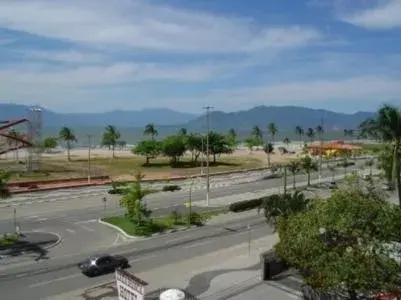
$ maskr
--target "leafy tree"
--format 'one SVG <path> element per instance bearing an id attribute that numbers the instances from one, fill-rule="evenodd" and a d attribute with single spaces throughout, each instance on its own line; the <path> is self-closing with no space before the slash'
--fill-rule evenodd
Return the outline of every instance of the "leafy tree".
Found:
<path id="1" fill-rule="evenodd" d="M 318 166 L 316 162 L 309 156 L 304 156 L 300 161 L 301 168 L 304 170 L 307 175 L 307 186 L 310 186 L 310 179 L 311 173 L 318 170 Z"/>
<path id="2" fill-rule="evenodd" d="M 127 218 L 136 225 L 139 230 L 141 227 L 149 225 L 150 221 L 151 211 L 147 207 L 147 205 L 143 202 L 143 198 L 151 192 L 150 190 L 142 189 L 141 182 L 144 176 L 138 171 L 135 176 L 135 182 L 128 187 L 124 195 L 120 200 L 120 205 L 126 209 L 126 218 Z"/>
<path id="3" fill-rule="evenodd" d="M 192 133 L 187 136 L 186 137 L 186 144 L 187 150 L 191 152 L 191 161 L 195 163 L 196 163 L 201 153 L 205 151 L 205 146 L 203 141 L 204 139 L 202 135 Z"/>
<path id="4" fill-rule="evenodd" d="M 213 157 L 213 163 L 216 163 L 216 155 L 218 155 L 232 152 L 232 149 L 229 144 L 227 138 L 223 135 L 216 132 L 210 132 L 209 137 L 209 153 L 214 156 Z"/>
<path id="5" fill-rule="evenodd" d="M 158 134 L 158 131 L 155 125 L 151 123 L 149 125 L 148 123 L 145 127 L 143 134 L 147 136 L 151 136 L 151 138 L 153 141 Z"/>
<path id="6" fill-rule="evenodd" d="M 267 129 L 268 133 L 272 138 L 272 139 L 273 144 L 275 140 L 275 136 L 276 136 L 278 132 L 278 128 L 276 124 L 273 122 L 272 122 L 268 124 Z"/>
<path id="7" fill-rule="evenodd" d="M 56 137 L 48 137 L 44 139 L 43 144 L 43 148 L 47 151 L 49 151 L 57 147 L 58 141 Z"/>
<path id="8" fill-rule="evenodd" d="M 299 137 L 299 141 L 301 142 L 303 141 L 303 137 L 305 133 L 303 128 L 300 126 L 296 126 L 295 131 L 295 132 Z"/>
<path id="9" fill-rule="evenodd" d="M 401 112 L 398 108 L 388 105 L 384 105 L 379 109 L 376 117 L 368 119 L 360 125 L 360 130 L 362 134 L 379 140 L 383 142 L 392 144 L 393 160 L 391 183 L 392 187 L 396 187 L 400 205 L 401 203 L 401 186 L 400 163 L 401 130 Z"/>
<path id="10" fill-rule="evenodd" d="M 72 146 L 72 142 L 73 143 L 77 142 L 77 139 L 73 131 L 73 130 L 68 127 L 62 127 L 59 132 L 59 138 L 66 143 L 67 153 L 67 157 L 68 161 L 71 161 L 70 152 Z"/>
<path id="11" fill-rule="evenodd" d="M 312 128 L 308 128 L 306 134 L 306 135 L 309 139 L 311 143 L 314 141 L 315 135 L 315 130 Z"/>
<path id="12" fill-rule="evenodd" d="M 162 145 L 161 142 L 154 140 L 142 140 L 132 149 L 132 153 L 136 155 L 145 156 L 146 160 L 145 166 L 150 164 L 150 159 L 153 159 L 160 155 L 162 149 Z"/>
<path id="13" fill-rule="evenodd" d="M 251 135 L 256 139 L 259 141 L 259 145 L 262 145 L 263 143 L 263 131 L 258 127 L 260 126 L 254 126 L 252 130 L 252 131 Z"/>
<path id="14" fill-rule="evenodd" d="M 127 142 L 123 140 L 118 140 L 117 143 L 118 147 L 121 149 L 125 148 L 127 144 Z"/>
<path id="15" fill-rule="evenodd" d="M 291 173 L 293 177 L 293 187 L 295 190 L 296 186 L 296 174 L 300 172 L 301 169 L 300 162 L 295 160 L 292 160 L 288 165 L 288 169 Z"/>
<path id="16" fill-rule="evenodd" d="M 112 151 L 112 157 L 115 158 L 115 149 L 118 144 L 118 140 L 120 139 L 121 135 L 120 133 L 115 126 L 111 125 L 108 125 L 105 129 L 105 131 L 102 136 L 101 144 L 104 146 L 108 146 Z"/>
<path id="17" fill-rule="evenodd" d="M 178 162 L 180 157 L 185 153 L 186 149 L 186 147 L 184 139 L 180 136 L 174 135 L 176 136 L 170 136 L 163 140 L 162 145 L 162 153 L 166 156 L 170 157 L 171 159 L 171 164 L 172 166 L 176 166 Z"/>
<path id="18" fill-rule="evenodd" d="M 274 151 L 274 147 L 272 143 L 268 143 L 264 145 L 264 149 L 263 149 L 266 154 L 267 154 L 268 164 L 269 168 L 271 165 L 271 155 Z"/>
<path id="19" fill-rule="evenodd" d="M 320 140 L 323 140 L 324 129 L 323 126 L 319 125 L 318 125 L 315 130 L 316 134 L 318 135 Z"/>
<path id="20" fill-rule="evenodd" d="M 255 146 L 256 147 L 257 147 L 261 145 L 260 140 L 260 139 L 253 136 L 249 136 L 251 137 L 246 138 L 244 141 L 247 147 L 251 152 Z"/>
<path id="21" fill-rule="evenodd" d="M 10 173 L 0 170 L 0 199 L 6 199 L 11 197 L 11 193 L 7 185 L 8 182 L 10 178 Z"/>
<path id="22" fill-rule="evenodd" d="M 291 215 L 304 211 L 308 208 L 309 202 L 310 200 L 305 198 L 304 193 L 296 191 L 292 194 L 281 194 L 283 195 L 276 194 L 266 197 L 263 202 L 263 206 L 267 223 L 275 229 L 277 229 L 278 222 L 280 218 L 287 218 Z"/>
<path id="23" fill-rule="evenodd" d="M 399 276 L 401 269 L 401 265 L 390 256 L 398 250 L 388 244 L 400 239 L 399 229 L 401 216 L 401 209 L 388 203 L 374 194 L 361 190 L 355 182 L 344 189 L 338 190 L 327 200 L 317 199 L 311 201 L 306 209 L 297 213 L 282 217 L 278 217 L 277 228 L 280 239 L 275 248 L 278 255 L 292 266 L 302 271 L 305 282 L 316 289 L 327 291 L 346 290 L 353 300 L 358 293 L 371 292 L 375 294 L 382 291 L 399 291 Z"/>
<path id="24" fill-rule="evenodd" d="M 186 128 L 180 128 L 178 132 L 178 135 L 185 136 L 189 133 L 188 132 Z"/>
<path id="25" fill-rule="evenodd" d="M 227 141 L 229 145 L 233 151 L 237 148 L 238 143 L 237 136 L 237 131 L 236 133 L 235 129 L 231 128 L 228 132 L 227 139 Z"/>
<path id="26" fill-rule="evenodd" d="M 354 135 L 354 130 L 352 129 L 344 129 L 344 136 L 347 137 L 353 137 Z"/>

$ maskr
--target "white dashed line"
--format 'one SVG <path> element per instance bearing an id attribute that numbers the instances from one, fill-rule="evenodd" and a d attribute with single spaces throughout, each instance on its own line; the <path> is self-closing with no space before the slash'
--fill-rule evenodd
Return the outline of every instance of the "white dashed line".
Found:
<path id="1" fill-rule="evenodd" d="M 71 233 L 74 234 L 75 234 L 75 231 L 71 229 L 66 229 L 66 231 Z"/>

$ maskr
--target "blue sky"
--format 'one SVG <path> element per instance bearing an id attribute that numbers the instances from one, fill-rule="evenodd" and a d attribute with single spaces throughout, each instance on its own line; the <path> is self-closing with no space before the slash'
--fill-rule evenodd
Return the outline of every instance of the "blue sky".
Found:
<path id="1" fill-rule="evenodd" d="M 159 0 L 1 0 L 0 5 L 0 101 L 31 105 L 38 104 L 53 110 L 69 112 L 88 111 L 99 112 L 117 109 L 136 110 L 146 108 L 165 107 L 181 111 L 199 113 L 204 105 L 213 105 L 217 110 L 232 111 L 247 109 L 257 105 L 295 105 L 349 112 L 361 110 L 375 110 L 383 102 L 401 105 L 401 0 Z"/>

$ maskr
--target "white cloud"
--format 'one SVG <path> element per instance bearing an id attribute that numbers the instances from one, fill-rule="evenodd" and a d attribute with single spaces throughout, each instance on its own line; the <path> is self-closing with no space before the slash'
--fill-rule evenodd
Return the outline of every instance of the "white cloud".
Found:
<path id="1" fill-rule="evenodd" d="M 63 39 L 86 44 L 102 44 L 156 50 L 203 52 L 224 52 L 273 51 L 300 46 L 320 38 L 319 32 L 312 28 L 302 28 L 295 26 L 259 28 L 249 20 L 238 19 L 158 5 L 152 5 L 145 1 L 137 0 L 71 0 L 67 1 L 59 0 L 40 0 L 36 1 L 4 0 L 0 2 L 0 27 L 22 31 L 46 37 Z"/>
<path id="2" fill-rule="evenodd" d="M 401 26 L 401 0 L 393 0 L 389 1 L 382 1 L 381 4 L 375 7 L 360 11 L 353 14 L 342 17 L 341 19 L 346 22 L 352 24 L 356 26 L 365 28 L 370 29 L 379 29 L 379 30 L 396 28 Z"/>
<path id="3" fill-rule="evenodd" d="M 81 52 L 76 50 L 60 51 L 56 51 L 52 50 L 52 51 L 25 50 L 21 53 L 24 58 L 31 59 L 47 61 L 61 62 L 70 63 L 79 63 L 86 64 L 103 62 L 107 61 L 107 56 L 102 54 L 97 53 Z"/>
<path id="4" fill-rule="evenodd" d="M 230 110 L 234 110 L 252 107 L 261 103 L 275 105 L 302 105 L 302 102 L 314 102 L 318 103 L 329 100 L 347 100 L 351 101 L 372 100 L 384 101 L 398 98 L 401 93 L 401 80 L 393 79 L 382 76 L 363 76 L 338 80 L 316 80 L 289 82 L 281 84 L 269 85 L 233 90 L 222 90 L 214 92 L 207 96 L 198 100 L 205 103 L 213 99 L 213 103 L 217 103 L 220 109 L 226 110 L 228 106 Z"/>

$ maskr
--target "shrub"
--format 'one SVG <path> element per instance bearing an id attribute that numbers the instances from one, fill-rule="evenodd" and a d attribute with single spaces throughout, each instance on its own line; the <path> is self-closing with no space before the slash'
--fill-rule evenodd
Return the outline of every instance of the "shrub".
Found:
<path id="1" fill-rule="evenodd" d="M 108 190 L 108 194 L 117 195 L 115 194 L 121 195 L 125 194 L 126 189 L 118 188 L 113 188 L 115 189 L 110 189 Z"/>
<path id="2" fill-rule="evenodd" d="M 249 210 L 257 208 L 262 206 L 263 200 L 264 202 L 265 197 L 260 198 L 256 199 L 242 201 L 231 203 L 229 207 L 229 210 L 233 212 L 240 212 Z"/>
<path id="3" fill-rule="evenodd" d="M 165 185 L 167 186 L 163 186 L 162 191 L 169 191 L 173 192 L 174 191 L 181 190 L 181 187 L 177 185 Z"/>
<path id="4" fill-rule="evenodd" d="M 191 212 L 190 223 L 191 225 L 202 226 L 204 225 L 207 218 L 204 216 L 196 212 Z M 188 223 L 189 214 L 186 214 L 184 218 L 184 220 L 185 224 L 189 224 Z"/>

